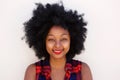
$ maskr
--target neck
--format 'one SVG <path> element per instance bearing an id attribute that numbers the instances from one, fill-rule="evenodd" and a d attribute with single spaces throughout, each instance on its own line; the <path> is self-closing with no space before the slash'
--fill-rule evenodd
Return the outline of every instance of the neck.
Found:
<path id="1" fill-rule="evenodd" d="M 56 59 L 50 58 L 50 64 L 51 68 L 57 69 L 61 69 L 65 67 L 66 62 L 66 58 L 58 59 Z"/>

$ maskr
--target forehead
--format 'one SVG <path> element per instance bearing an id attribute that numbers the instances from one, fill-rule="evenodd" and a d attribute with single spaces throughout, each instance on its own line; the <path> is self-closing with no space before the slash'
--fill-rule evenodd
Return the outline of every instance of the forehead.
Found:
<path id="1" fill-rule="evenodd" d="M 60 26 L 53 26 L 50 30 L 48 34 L 48 36 L 53 36 L 51 35 L 55 36 L 54 35 L 56 36 L 63 35 L 69 35 L 69 34 L 68 30 L 65 29 Z"/>

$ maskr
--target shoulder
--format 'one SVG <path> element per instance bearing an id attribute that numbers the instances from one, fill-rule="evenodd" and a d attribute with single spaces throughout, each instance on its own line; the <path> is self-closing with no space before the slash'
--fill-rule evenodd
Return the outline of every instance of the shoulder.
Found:
<path id="1" fill-rule="evenodd" d="M 75 68 L 76 66 L 78 70 L 80 68 L 82 79 L 83 80 L 94 80 L 92 78 L 92 74 L 90 68 L 87 63 L 77 60 L 72 59 L 74 60 L 72 60 L 72 64 Z"/>
<path id="2" fill-rule="evenodd" d="M 89 65 L 83 62 L 82 63 L 82 67 L 81 71 L 82 75 L 82 80 L 92 80 L 92 76 L 90 68 L 91 67 L 87 66 Z"/>
<path id="3" fill-rule="evenodd" d="M 46 64 L 46 60 L 41 60 L 39 61 L 38 61 L 34 63 L 29 65 L 26 70 L 24 78 L 24 80 L 36 80 L 36 74 L 39 74 L 41 70 L 41 66 L 47 65 Z"/>
<path id="4" fill-rule="evenodd" d="M 36 65 L 34 64 L 30 64 L 27 68 L 25 73 L 24 80 L 35 80 L 36 76 Z"/>
<path id="5" fill-rule="evenodd" d="M 78 60 L 73 59 L 69 62 L 72 64 L 72 67 L 77 67 L 78 65 L 81 69 L 82 65 L 82 62 Z"/>

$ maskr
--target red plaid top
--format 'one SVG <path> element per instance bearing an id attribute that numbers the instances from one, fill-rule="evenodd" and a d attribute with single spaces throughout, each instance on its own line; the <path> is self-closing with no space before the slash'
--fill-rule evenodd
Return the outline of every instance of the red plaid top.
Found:
<path id="1" fill-rule="evenodd" d="M 65 68 L 66 72 L 64 80 L 82 80 L 81 77 L 81 68 L 82 62 L 81 62 L 77 60 L 68 60 L 66 63 Z M 50 74 L 51 70 L 50 67 L 49 60 L 42 60 L 40 61 L 35 63 L 36 67 L 36 80 L 51 80 Z"/>

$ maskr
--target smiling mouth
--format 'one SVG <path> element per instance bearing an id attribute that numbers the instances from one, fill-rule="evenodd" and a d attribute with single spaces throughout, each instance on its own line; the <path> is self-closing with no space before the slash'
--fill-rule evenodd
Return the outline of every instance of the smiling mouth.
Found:
<path id="1" fill-rule="evenodd" d="M 56 54 L 61 54 L 63 50 L 54 50 L 52 51 Z"/>

